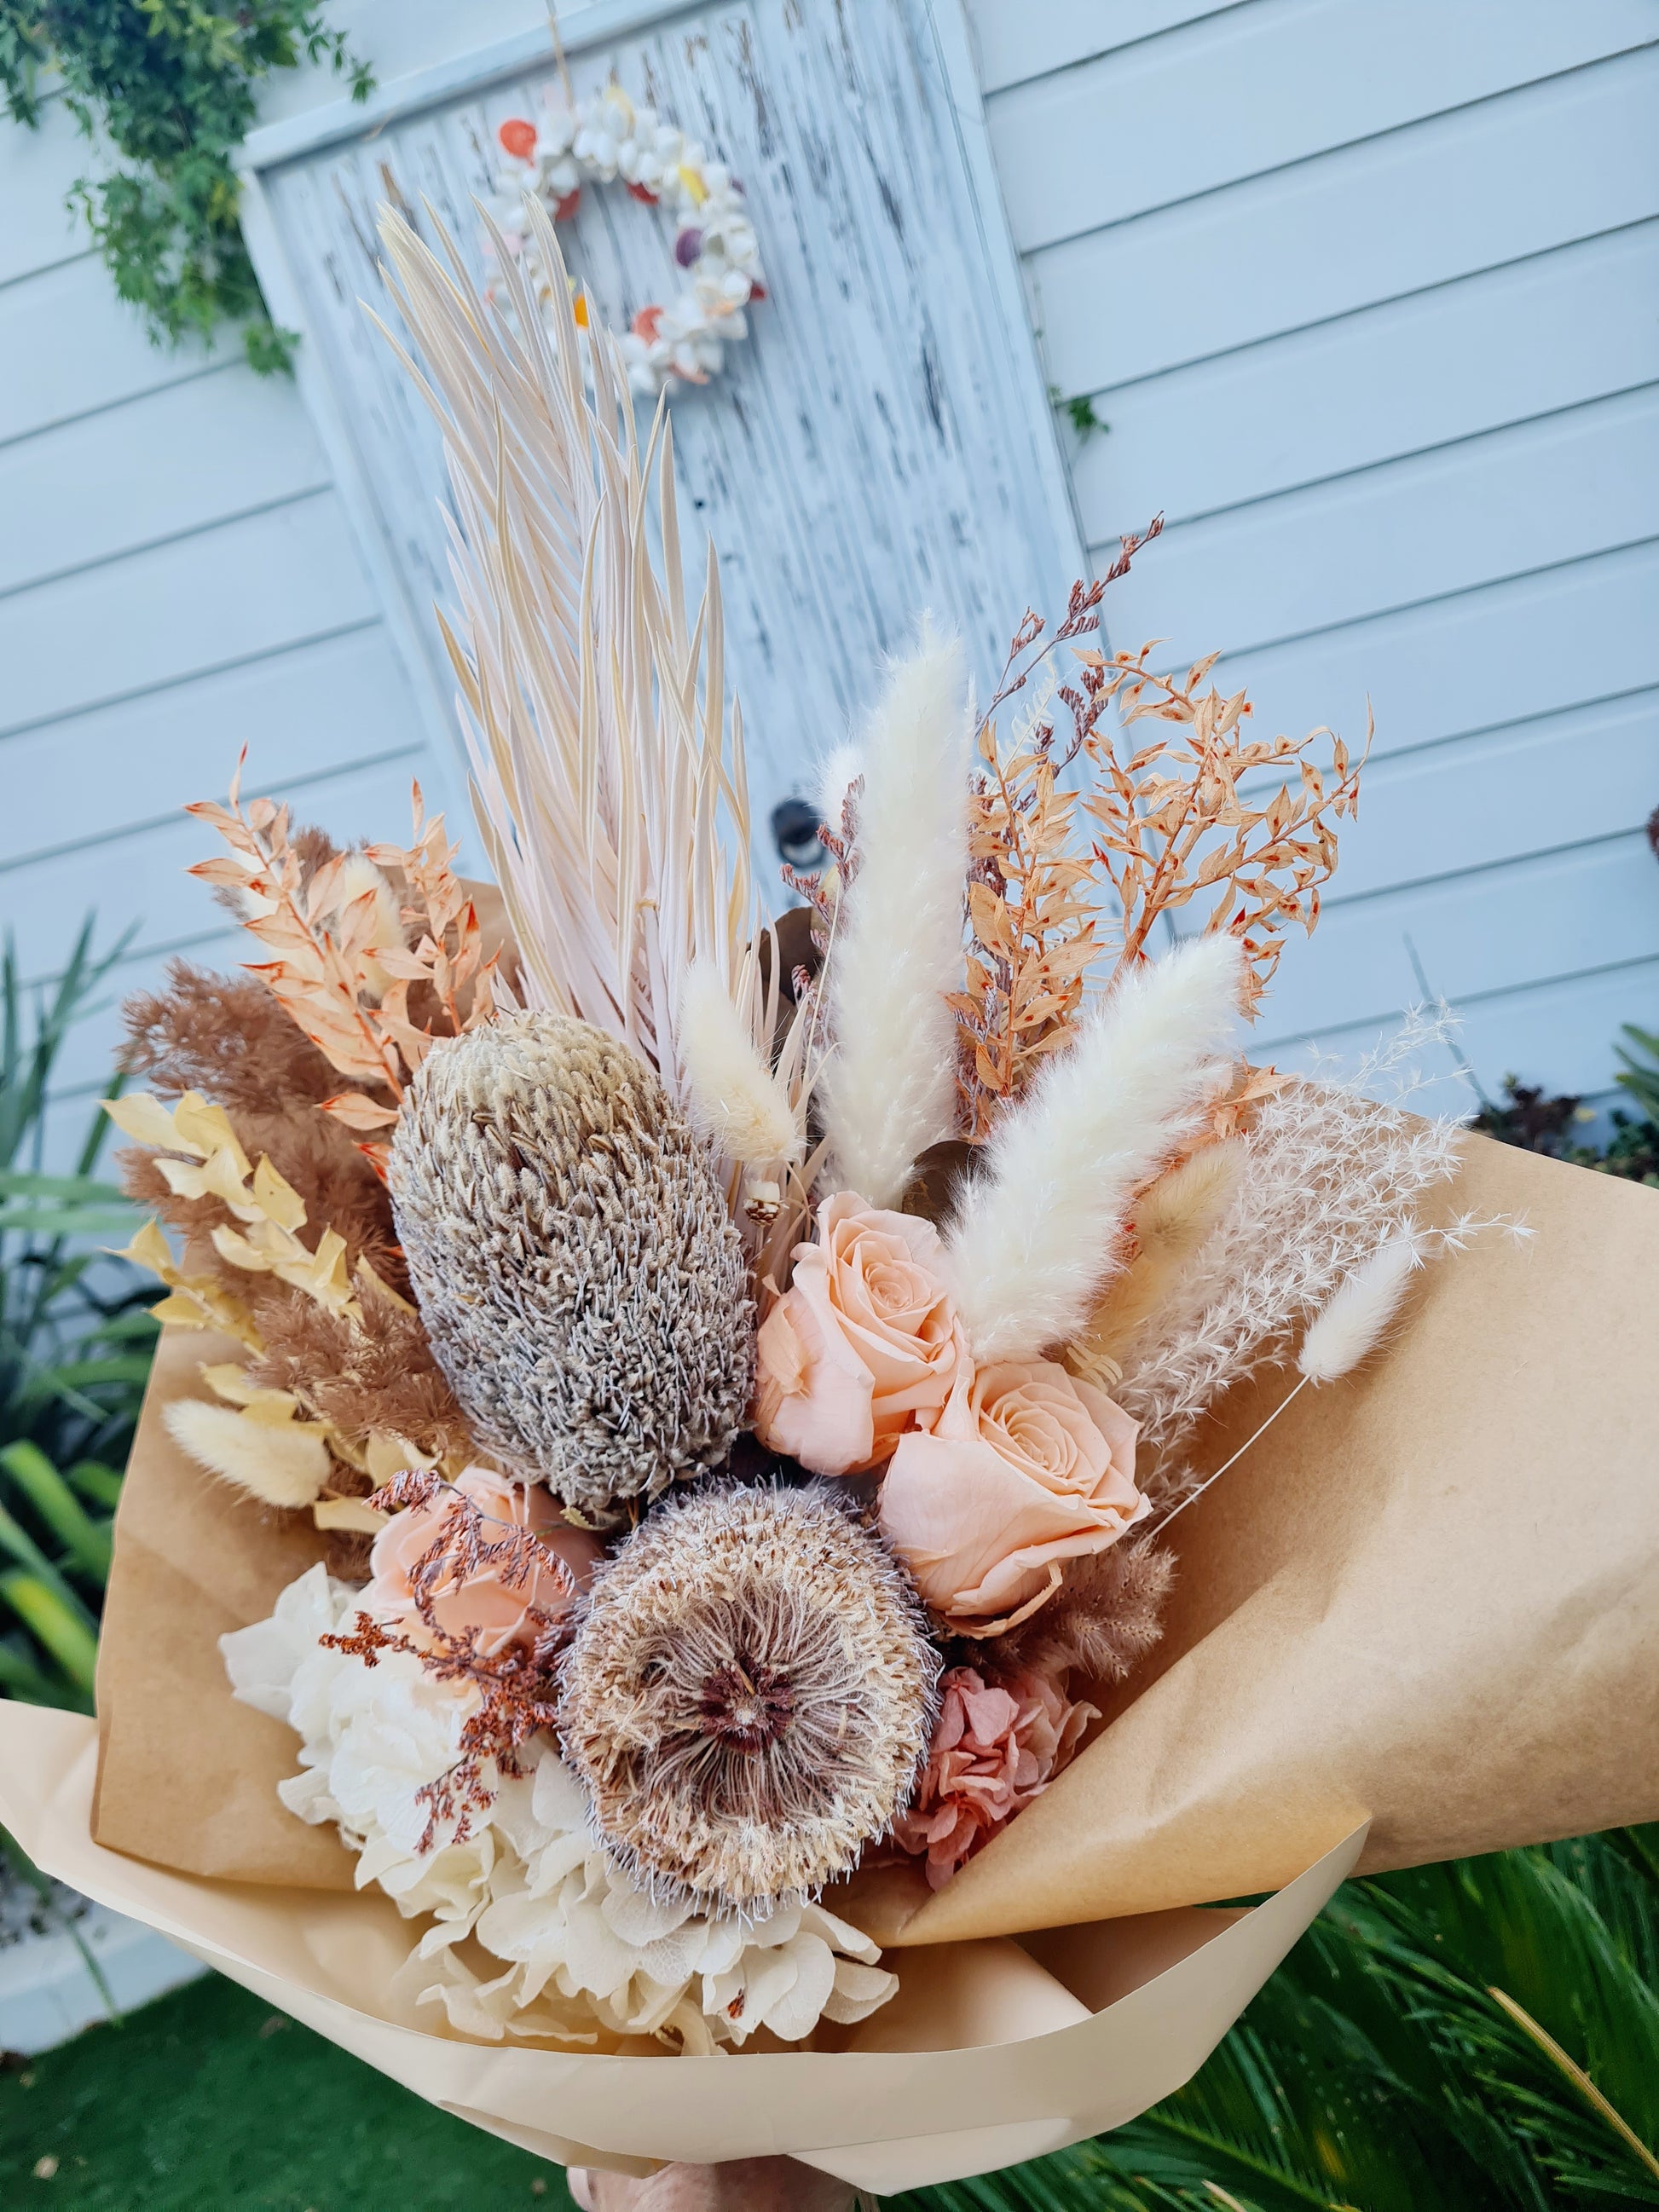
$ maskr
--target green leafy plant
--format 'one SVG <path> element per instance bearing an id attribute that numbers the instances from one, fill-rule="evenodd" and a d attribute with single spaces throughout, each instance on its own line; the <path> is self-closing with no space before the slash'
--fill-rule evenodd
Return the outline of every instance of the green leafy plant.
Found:
<path id="1" fill-rule="evenodd" d="M 247 357 L 262 374 L 289 366 L 296 338 L 270 319 L 239 224 L 240 186 L 231 158 L 256 117 L 256 87 L 273 71 L 323 61 L 349 79 L 354 98 L 366 99 L 374 80 L 309 0 L 0 0 L 0 76 L 13 117 L 31 127 L 40 120 L 40 71 L 49 67 L 62 77 L 65 103 L 85 136 L 119 161 L 72 186 L 70 204 L 82 211 L 122 298 L 141 307 L 157 342 L 209 337 L 222 319 L 244 319 Z"/>
<path id="2" fill-rule="evenodd" d="M 156 1328 L 147 1307 L 155 1288 L 100 1247 L 127 1240 L 140 1218 L 117 1188 L 94 1175 L 109 1124 L 98 1110 L 68 1175 L 44 1170 L 52 1073 L 71 1024 L 91 1010 L 94 995 L 125 942 L 94 961 L 87 923 L 60 977 L 27 1008 L 9 945 L 0 960 L 0 1692 L 32 1701 L 91 1711 L 98 1616 L 110 1565 L 110 1522 L 151 1358 Z"/>
<path id="3" fill-rule="evenodd" d="M 1026 2167 L 899 2200 L 914 2212 L 1554 2212 L 1560 2207 L 1659 2204 L 1659 1826 L 1348 1883 L 1188 2087 L 1116 2133 Z"/>

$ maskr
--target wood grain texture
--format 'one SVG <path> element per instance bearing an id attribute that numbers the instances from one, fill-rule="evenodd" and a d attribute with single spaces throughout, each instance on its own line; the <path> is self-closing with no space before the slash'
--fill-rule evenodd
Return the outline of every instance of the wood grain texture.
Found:
<path id="1" fill-rule="evenodd" d="M 981 672 L 994 668 L 1025 605 L 1061 602 L 1074 571 L 1069 520 L 1051 495 L 1053 433 L 1024 334 L 994 311 L 954 114 L 922 0 L 854 0 L 832 14 L 778 0 L 746 0 L 570 58 L 579 92 L 615 73 L 725 156 L 750 188 L 769 293 L 717 385 L 673 399 L 682 532 L 695 562 L 706 530 L 721 555 L 730 663 L 744 713 L 756 815 L 760 823 L 872 694 L 882 654 L 899 647 L 924 606 L 961 625 Z M 264 185 L 335 392 L 343 393 L 380 521 L 420 603 L 447 597 L 437 441 L 416 398 L 357 302 L 380 297 L 374 212 L 389 195 L 427 226 L 426 204 L 475 256 L 480 231 L 471 197 L 490 188 L 495 125 L 538 100 L 544 76 L 391 123 L 366 144 L 331 148 L 266 174 Z M 571 263 L 615 324 L 664 290 L 671 242 L 662 220 L 617 191 L 590 191 L 568 234 Z"/>

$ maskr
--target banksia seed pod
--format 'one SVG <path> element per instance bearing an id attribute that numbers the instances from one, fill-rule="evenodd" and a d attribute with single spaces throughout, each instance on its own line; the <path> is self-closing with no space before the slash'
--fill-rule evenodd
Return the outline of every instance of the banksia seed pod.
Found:
<path id="1" fill-rule="evenodd" d="M 392 1144 L 389 1178 L 397 1227 L 430 1343 L 479 1443 L 520 1480 L 542 1481 L 568 1504 L 592 1516 L 722 1462 L 743 1419 L 751 1383 L 753 1316 L 743 1249 L 708 1158 L 646 1063 L 599 1029 L 566 1016 L 535 1012 L 507 1016 L 434 1047 L 409 1087 Z"/>
<path id="2" fill-rule="evenodd" d="M 750 1911 L 810 1895 L 855 1865 L 863 1849 L 905 1808 L 930 1744 L 939 1661 L 906 1577 L 882 1546 L 823 1489 L 724 1486 L 661 1507 L 636 1529 L 596 1580 L 585 1620 L 564 1660 L 559 1735 L 565 1754 L 588 1786 L 596 1826 L 611 1854 L 635 1880 L 720 1907 Z"/>

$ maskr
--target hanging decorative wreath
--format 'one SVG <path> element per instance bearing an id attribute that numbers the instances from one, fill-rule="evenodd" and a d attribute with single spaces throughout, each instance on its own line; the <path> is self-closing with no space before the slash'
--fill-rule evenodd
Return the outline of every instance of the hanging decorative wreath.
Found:
<path id="1" fill-rule="evenodd" d="M 515 115 L 501 123 L 495 135 L 512 166 L 498 173 L 492 215 L 514 256 L 526 254 L 525 193 L 533 191 L 556 223 L 574 215 L 585 182 L 622 182 L 633 198 L 668 210 L 678 224 L 673 251 L 680 277 L 672 299 L 641 307 L 620 339 L 634 389 L 653 398 L 673 379 L 703 385 L 723 368 L 726 344 L 748 336 L 747 306 L 765 297 L 756 235 L 739 185 L 726 168 L 648 106 L 636 106 L 614 81 L 579 103 L 549 86 L 541 123 Z M 526 258 L 538 295 L 548 297 L 549 274 Z M 586 296 L 578 290 L 574 304 L 578 324 L 587 322 Z"/>

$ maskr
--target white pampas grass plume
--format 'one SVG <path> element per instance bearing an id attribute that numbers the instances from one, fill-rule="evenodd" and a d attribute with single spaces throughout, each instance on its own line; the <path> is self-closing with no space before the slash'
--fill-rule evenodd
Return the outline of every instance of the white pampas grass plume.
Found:
<path id="1" fill-rule="evenodd" d="M 1054 1058 L 1025 1098 L 1000 1118 L 987 1151 L 986 1171 L 969 1181 L 948 1238 L 947 1258 L 958 1307 L 977 1359 L 1028 1358 L 1073 1337 L 1084 1324 L 1113 1265 L 1112 1250 L 1133 1194 L 1191 1130 L 1212 1058 L 1224 1045 L 1238 998 L 1242 957 L 1236 939 L 1218 934 L 1198 939 L 1121 980 L 1069 1049 Z"/>
<path id="2" fill-rule="evenodd" d="M 234 1407 L 194 1400 L 176 1400 L 164 1408 L 164 1421 L 170 1435 L 190 1456 L 215 1474 L 264 1504 L 285 1509 L 301 1508 L 314 1502 L 329 1479 L 332 1465 L 318 1426 L 258 1416 Z"/>
<path id="3" fill-rule="evenodd" d="M 1402 1235 L 1383 1244 L 1349 1274 L 1308 1328 L 1296 1363 L 1304 1377 L 1316 1383 L 1333 1382 L 1346 1375 L 1371 1352 L 1397 1314 L 1409 1278 L 1422 1262 L 1413 1242 Z"/>
<path id="4" fill-rule="evenodd" d="M 894 665 L 866 734 L 856 880 L 846 890 L 828 960 L 827 990 L 835 1050 L 819 1091 L 836 1183 L 880 1207 L 898 1204 L 921 1153 L 955 1132 L 957 1022 L 944 994 L 962 988 L 970 726 L 966 706 L 962 648 L 956 639 L 939 640 L 925 623 L 915 653 Z"/>
<path id="5" fill-rule="evenodd" d="M 849 740 L 833 748 L 817 767 L 812 795 L 820 823 L 839 836 L 844 804 L 850 787 L 866 772 L 862 748 Z"/>
<path id="6" fill-rule="evenodd" d="M 787 1096 L 756 1047 L 750 1024 L 741 1017 L 715 965 L 700 960 L 688 972 L 681 997 L 679 1042 L 686 1080 L 689 1115 L 696 1130 L 728 1158 L 745 1165 L 799 1159 L 802 1139 Z"/>

